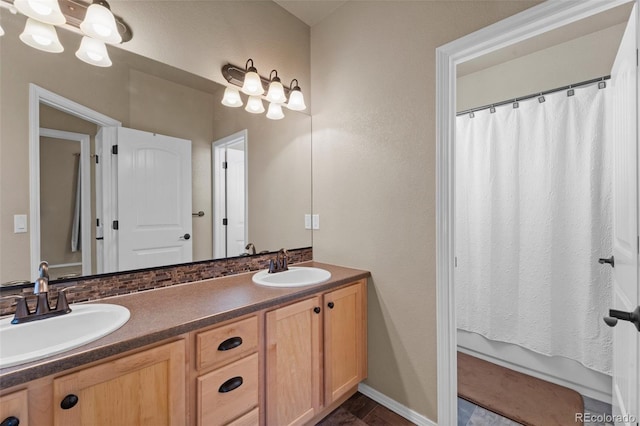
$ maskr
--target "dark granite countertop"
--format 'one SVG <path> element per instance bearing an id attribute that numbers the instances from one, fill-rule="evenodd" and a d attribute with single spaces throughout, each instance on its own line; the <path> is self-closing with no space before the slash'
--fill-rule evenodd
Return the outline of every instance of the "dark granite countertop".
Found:
<path id="1" fill-rule="evenodd" d="M 151 344 L 211 325 L 337 287 L 346 283 L 371 276 L 369 272 L 361 270 L 314 262 L 306 262 L 295 265 L 319 267 L 331 271 L 331 279 L 324 283 L 302 287 L 279 288 L 256 285 L 250 280 L 254 272 L 178 285 L 126 295 L 110 297 L 89 303 L 110 303 L 124 306 L 130 310 L 131 316 L 126 324 L 111 334 L 82 346 L 60 354 L 21 365 L 0 369 L 0 389 L 12 387 L 39 378 L 54 374 L 114 355 Z"/>

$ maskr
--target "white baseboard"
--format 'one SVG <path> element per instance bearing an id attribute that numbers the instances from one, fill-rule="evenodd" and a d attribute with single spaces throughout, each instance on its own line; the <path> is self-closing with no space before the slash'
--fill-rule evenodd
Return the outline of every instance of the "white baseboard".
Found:
<path id="1" fill-rule="evenodd" d="M 401 404 L 378 391 L 361 382 L 358 386 L 358 391 L 365 395 L 381 405 L 403 417 L 419 426 L 437 426 L 437 424 L 423 415 Z"/>

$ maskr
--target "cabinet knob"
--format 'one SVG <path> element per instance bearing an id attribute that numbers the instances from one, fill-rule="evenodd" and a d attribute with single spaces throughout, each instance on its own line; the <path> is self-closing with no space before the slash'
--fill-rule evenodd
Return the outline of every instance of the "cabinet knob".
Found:
<path id="1" fill-rule="evenodd" d="M 243 383 L 243 379 L 241 376 L 237 376 L 228 380 L 222 384 L 219 388 L 219 392 L 222 393 L 226 393 L 234 390 L 241 386 Z"/>
<path id="2" fill-rule="evenodd" d="M 330 302 L 326 305 L 330 308 L 328 309 L 333 309 L 335 305 L 334 306 L 334 302 Z"/>
<path id="3" fill-rule="evenodd" d="M 65 396 L 61 402 L 60 407 L 65 410 L 73 408 L 77 403 L 78 403 L 79 399 L 76 395 L 72 394 L 68 394 L 70 395 Z"/>
<path id="4" fill-rule="evenodd" d="M 12 416 L 5 418 L 0 424 L 0 426 L 18 426 L 20 423 L 19 419 L 13 416 Z"/>
<path id="5" fill-rule="evenodd" d="M 321 312 L 321 308 L 320 307 L 316 307 L 312 310 L 317 314 L 319 314 Z"/>

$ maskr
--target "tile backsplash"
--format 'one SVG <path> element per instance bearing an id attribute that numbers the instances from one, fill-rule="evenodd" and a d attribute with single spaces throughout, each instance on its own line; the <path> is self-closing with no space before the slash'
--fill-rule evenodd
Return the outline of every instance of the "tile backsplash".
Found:
<path id="1" fill-rule="evenodd" d="M 50 300 L 56 300 L 58 290 L 68 288 L 66 292 L 69 303 L 74 303 L 159 288 L 185 283 L 255 271 L 268 267 L 269 259 L 273 258 L 275 253 L 204 261 L 187 264 L 170 266 L 74 279 L 57 283 L 53 282 L 50 287 Z M 28 296 L 33 294 L 33 286 L 20 286 L 0 289 L 0 316 L 15 313 L 15 301 L 5 296 Z M 313 251 L 311 247 L 288 250 L 289 263 L 293 264 L 312 260 Z M 29 302 L 30 308 L 34 309 L 35 298 L 30 298 Z"/>

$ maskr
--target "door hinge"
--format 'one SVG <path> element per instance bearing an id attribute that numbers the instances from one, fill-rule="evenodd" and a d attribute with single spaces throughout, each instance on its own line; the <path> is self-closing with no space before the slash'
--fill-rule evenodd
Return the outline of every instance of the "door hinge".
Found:
<path id="1" fill-rule="evenodd" d="M 96 227 L 100 227 L 100 219 L 98 218 L 96 218 Z"/>
<path id="2" fill-rule="evenodd" d="M 99 155 L 95 155 L 95 164 L 99 164 Z"/>
<path id="3" fill-rule="evenodd" d="M 225 160 L 222 164 L 222 168 L 225 169 L 229 168 L 228 167 L 228 162 L 226 161 Z"/>
<path id="4" fill-rule="evenodd" d="M 119 228 L 119 222 L 118 220 L 114 220 L 112 223 L 112 229 L 114 230 L 118 230 Z"/>
<path id="5" fill-rule="evenodd" d="M 457 269 L 458 264 L 458 260 L 457 256 L 455 257 L 454 258 L 454 267 L 456 267 Z"/>
<path id="6" fill-rule="evenodd" d="M 113 145 L 111 149 L 111 153 L 114 155 L 117 155 L 118 153 L 118 145 Z"/>
<path id="7" fill-rule="evenodd" d="M 228 222 L 228 219 L 227 218 L 223 218 L 222 223 L 223 226 L 227 226 Z"/>

